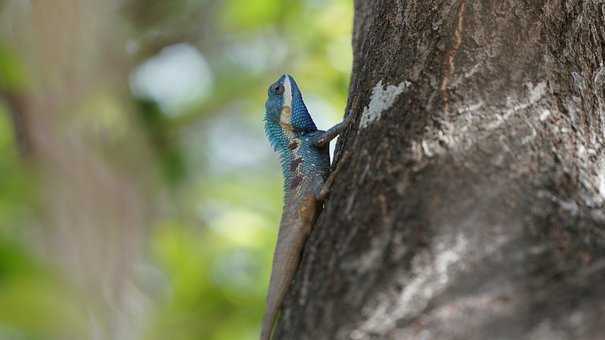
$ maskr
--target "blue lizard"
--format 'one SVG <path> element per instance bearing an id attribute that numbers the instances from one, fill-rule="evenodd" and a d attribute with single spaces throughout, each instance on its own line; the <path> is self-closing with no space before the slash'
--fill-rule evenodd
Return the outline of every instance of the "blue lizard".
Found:
<path id="1" fill-rule="evenodd" d="M 262 325 L 261 340 L 269 340 L 284 298 L 296 272 L 304 244 L 310 232 L 321 207 L 321 203 L 326 197 L 337 170 L 330 174 L 329 142 L 339 135 L 349 123 L 350 113 L 344 121 L 325 131 L 318 130 L 313 121 L 304 103 L 300 89 L 292 76 L 285 74 L 268 88 L 268 98 L 266 102 L 265 129 L 268 138 L 275 151 L 279 154 L 284 178 L 284 204 L 272 266 L 266 310 Z"/>

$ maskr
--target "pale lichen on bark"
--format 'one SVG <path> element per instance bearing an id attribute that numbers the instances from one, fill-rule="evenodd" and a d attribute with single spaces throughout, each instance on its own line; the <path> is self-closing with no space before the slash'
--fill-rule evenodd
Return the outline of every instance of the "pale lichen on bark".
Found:
<path id="1" fill-rule="evenodd" d="M 381 118 L 382 113 L 390 109 L 399 95 L 406 90 L 410 83 L 406 81 L 403 81 L 397 85 L 390 85 L 384 86 L 381 79 L 372 90 L 372 95 L 369 103 L 362 113 L 359 126 L 361 128 L 367 128 L 368 126 Z"/>

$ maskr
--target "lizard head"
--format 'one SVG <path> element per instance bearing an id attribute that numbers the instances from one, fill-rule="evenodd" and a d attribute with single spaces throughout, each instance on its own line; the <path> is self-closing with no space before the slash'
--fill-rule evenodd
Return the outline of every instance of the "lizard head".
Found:
<path id="1" fill-rule="evenodd" d="M 268 97 L 265 106 L 266 110 L 265 117 L 265 130 L 268 138 L 274 148 L 278 151 L 286 151 L 291 140 L 307 132 L 312 132 L 317 130 L 315 125 L 305 105 L 300 89 L 292 76 L 284 74 L 274 83 L 268 88 Z"/>

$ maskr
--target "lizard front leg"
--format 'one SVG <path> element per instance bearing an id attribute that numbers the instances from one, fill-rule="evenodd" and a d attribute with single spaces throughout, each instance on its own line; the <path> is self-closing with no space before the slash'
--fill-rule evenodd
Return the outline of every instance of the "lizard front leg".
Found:
<path id="1" fill-rule="evenodd" d="M 322 148 L 326 146 L 352 123 L 353 117 L 352 111 L 349 113 L 342 122 L 337 124 L 320 135 L 317 138 L 313 143 L 314 146 L 318 148 Z"/>

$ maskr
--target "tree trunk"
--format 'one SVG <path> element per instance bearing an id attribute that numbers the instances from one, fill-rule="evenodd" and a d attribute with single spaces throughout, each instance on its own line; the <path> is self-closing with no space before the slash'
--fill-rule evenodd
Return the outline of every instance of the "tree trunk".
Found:
<path id="1" fill-rule="evenodd" d="M 357 0 L 353 40 L 354 62 L 349 104 L 357 123 L 343 136 L 339 149 L 353 152 L 348 164 L 338 176 L 333 191 L 306 246 L 304 257 L 277 329 L 277 339 L 602 339 L 605 319 L 605 87 L 605 3 L 599 0 L 423 0 L 373 1 Z"/>

